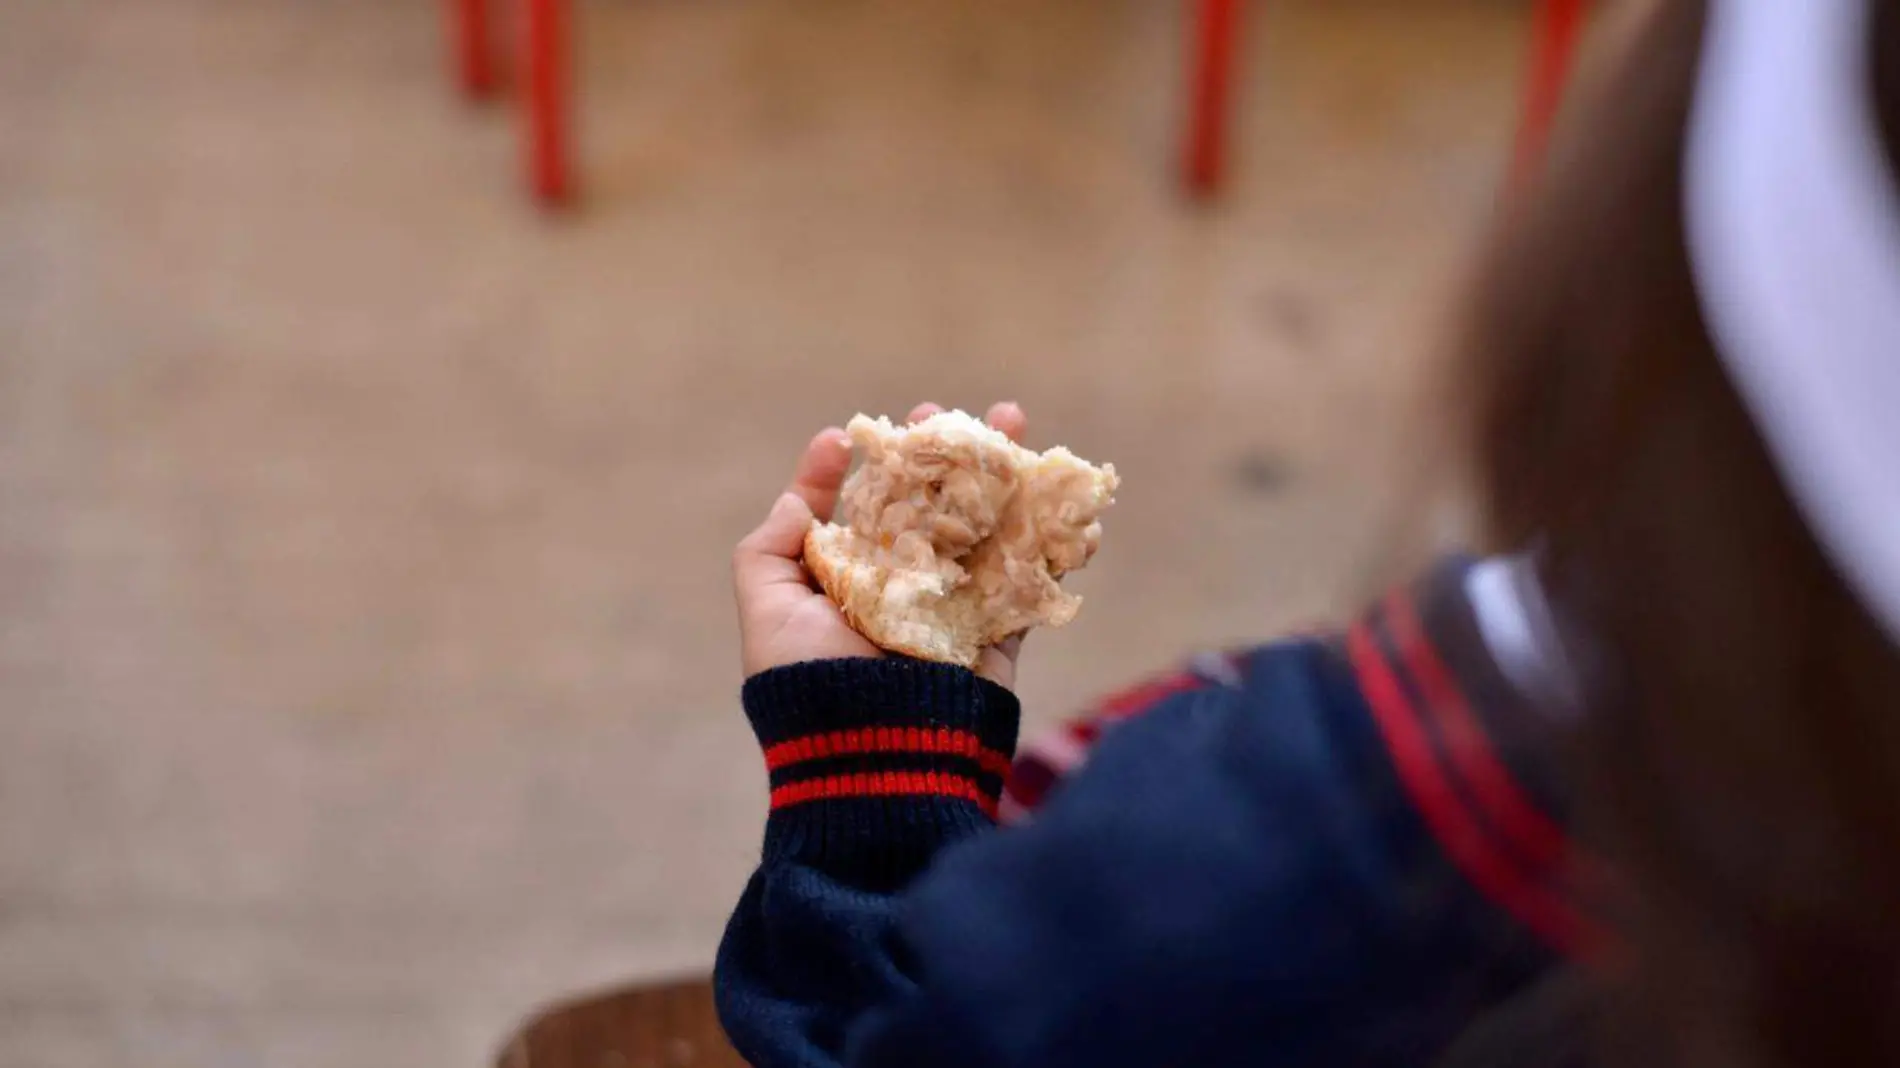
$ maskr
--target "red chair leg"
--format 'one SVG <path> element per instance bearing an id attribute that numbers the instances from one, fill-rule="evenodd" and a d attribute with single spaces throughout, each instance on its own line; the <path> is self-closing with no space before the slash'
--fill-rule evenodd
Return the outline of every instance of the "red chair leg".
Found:
<path id="1" fill-rule="evenodd" d="M 1571 66 L 1590 0 L 1539 0 L 1534 17 L 1532 52 L 1524 96 L 1523 110 L 1513 150 L 1513 181 L 1521 182 L 1530 176 L 1542 163 L 1551 128 L 1561 105 Z"/>
<path id="2" fill-rule="evenodd" d="M 455 75 L 463 91 L 472 98 L 483 98 L 495 88 L 496 76 L 487 6 L 488 0 L 447 0 L 454 50 Z"/>
<path id="3" fill-rule="evenodd" d="M 1184 176 L 1189 193 L 1204 198 L 1217 191 L 1224 177 L 1229 106 L 1236 39 L 1239 31 L 1239 0 L 1193 0 L 1196 8 L 1190 74 L 1189 125 L 1185 147 Z"/>
<path id="4" fill-rule="evenodd" d="M 527 147 L 530 184 L 536 198 L 547 206 L 564 204 L 572 194 L 568 97 L 570 86 L 567 0 L 526 0 L 526 29 Z"/>

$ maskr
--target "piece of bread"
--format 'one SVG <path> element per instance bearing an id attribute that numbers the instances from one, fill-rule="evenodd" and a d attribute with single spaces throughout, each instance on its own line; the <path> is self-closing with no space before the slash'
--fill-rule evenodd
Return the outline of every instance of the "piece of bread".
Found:
<path id="1" fill-rule="evenodd" d="M 1112 503 L 1119 480 L 1111 464 L 1094 467 L 1060 446 L 1041 453 L 1016 445 L 1003 434 L 961 411 L 951 410 L 906 427 L 858 415 L 846 427 L 862 463 L 845 483 L 834 523 L 814 523 L 803 546 L 806 565 L 854 628 L 882 648 L 929 660 L 973 666 L 981 649 L 1037 625 L 1061 626 L 1075 617 L 1082 599 L 1061 589 L 1058 579 L 1086 564 L 1100 543 L 1100 513 Z"/>

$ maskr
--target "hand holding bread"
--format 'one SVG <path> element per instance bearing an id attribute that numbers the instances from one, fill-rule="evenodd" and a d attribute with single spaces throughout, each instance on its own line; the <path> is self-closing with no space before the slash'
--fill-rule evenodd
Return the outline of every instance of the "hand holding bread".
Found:
<path id="1" fill-rule="evenodd" d="M 882 649 L 969 667 L 1006 686 L 1013 683 L 1013 655 L 1021 634 L 1034 625 L 1062 625 L 1074 617 L 1081 600 L 1058 585 L 1061 576 L 1086 564 L 1100 542 L 1099 514 L 1111 503 L 1118 480 L 1112 466 L 1093 467 L 1060 447 L 1040 454 L 1017 445 L 1026 420 L 1014 404 L 998 404 L 983 422 L 927 404 L 912 412 L 907 427 L 858 416 L 847 432 L 829 428 L 811 441 L 790 486 L 761 526 L 740 543 L 734 559 L 746 674 L 805 660 L 883 655 Z M 847 482 L 853 444 L 864 460 Z"/>

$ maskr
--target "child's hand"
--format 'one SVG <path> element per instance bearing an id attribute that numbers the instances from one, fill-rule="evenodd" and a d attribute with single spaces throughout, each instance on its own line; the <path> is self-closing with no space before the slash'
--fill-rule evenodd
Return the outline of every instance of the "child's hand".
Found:
<path id="1" fill-rule="evenodd" d="M 829 521 L 852 457 L 846 433 L 835 427 L 820 432 L 808 445 L 788 489 L 782 494 L 763 523 L 740 542 L 734 553 L 734 583 L 740 621 L 743 671 L 747 677 L 769 669 L 805 661 L 854 657 L 880 657 L 887 655 L 849 626 L 838 607 L 817 588 L 802 563 L 804 538 L 814 518 Z M 1005 686 L 1013 686 L 1015 661 L 1021 638 L 1014 638 L 983 652 L 976 671 L 984 677 Z M 1027 421 L 1019 406 L 1008 402 L 992 406 L 985 420 L 1014 439 L 1020 439 Z M 921 420 L 941 410 L 936 404 L 924 404 L 910 413 L 910 422 Z"/>

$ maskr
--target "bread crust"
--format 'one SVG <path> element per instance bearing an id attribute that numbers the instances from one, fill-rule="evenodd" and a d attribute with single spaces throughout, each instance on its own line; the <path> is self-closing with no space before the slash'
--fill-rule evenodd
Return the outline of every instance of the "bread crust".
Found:
<path id="1" fill-rule="evenodd" d="M 831 601 L 839 607 L 849 625 L 880 648 L 919 659 L 936 661 L 974 668 L 981 650 L 960 650 L 952 641 L 934 647 L 908 641 L 884 626 L 878 614 L 860 612 L 844 574 L 853 565 L 847 561 L 834 561 L 823 549 L 819 533 L 826 525 L 815 520 L 805 536 L 803 551 L 804 564 Z"/>

